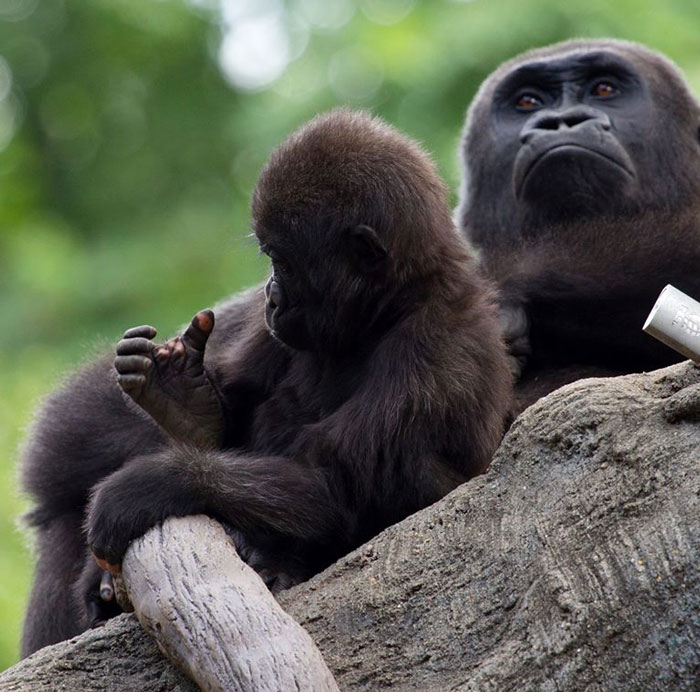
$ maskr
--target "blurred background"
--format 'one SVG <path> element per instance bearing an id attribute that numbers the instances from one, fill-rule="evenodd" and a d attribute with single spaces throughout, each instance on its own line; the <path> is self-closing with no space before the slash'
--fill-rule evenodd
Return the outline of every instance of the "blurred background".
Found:
<path id="1" fill-rule="evenodd" d="M 315 114 L 341 103 L 369 109 L 419 140 L 432 152 L 452 191 L 458 186 L 457 148 L 464 111 L 482 79 L 502 61 L 526 49 L 577 36 L 610 36 L 640 41 L 669 55 L 680 65 L 696 93 L 700 90 L 700 3 L 696 0 L 592 0 L 581 3 L 539 0 L 0 0 L 0 670 L 16 662 L 21 621 L 31 577 L 31 545 L 16 519 L 28 505 L 17 490 L 16 466 L 19 444 L 38 402 L 65 374 L 101 349 L 112 348 L 124 328 L 147 321 L 167 337 L 199 309 L 265 277 L 266 265 L 248 236 L 249 197 L 260 168 L 271 150 L 289 132 Z"/>

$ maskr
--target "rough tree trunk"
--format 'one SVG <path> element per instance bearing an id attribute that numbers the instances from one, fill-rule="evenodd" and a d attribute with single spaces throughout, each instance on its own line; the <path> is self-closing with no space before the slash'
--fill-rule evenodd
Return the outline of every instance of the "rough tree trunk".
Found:
<path id="1" fill-rule="evenodd" d="M 443 501 L 395 525 L 312 580 L 281 595 L 281 606 L 309 631 L 343 690 L 418 690 L 422 691 L 539 689 L 546 690 L 610 690 L 699 689 L 700 680 L 700 370 L 688 363 L 644 375 L 579 382 L 558 391 L 524 412 L 507 435 L 488 473 L 457 489 Z M 131 616 L 123 616 L 104 628 L 43 650 L 1 675 L 0 690 L 190 690 L 193 686 L 167 662 Z"/>

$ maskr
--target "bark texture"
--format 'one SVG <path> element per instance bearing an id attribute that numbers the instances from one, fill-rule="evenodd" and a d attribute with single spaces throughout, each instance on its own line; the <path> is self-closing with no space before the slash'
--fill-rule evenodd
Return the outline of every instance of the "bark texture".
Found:
<path id="1" fill-rule="evenodd" d="M 258 575 L 240 559 L 221 526 L 212 519 L 201 516 L 170 519 L 129 546 L 123 565 L 123 578 L 129 598 L 141 625 L 150 633 L 167 656 L 206 692 L 224 692 L 238 690 L 249 692 L 273 692 L 302 689 L 324 692 L 334 692 L 338 689 L 318 650 L 305 630 L 281 609 Z"/>
<path id="2" fill-rule="evenodd" d="M 386 531 L 309 582 L 282 594 L 279 603 L 311 634 L 342 690 L 521 690 L 692 690 L 700 684 L 700 369 L 687 363 L 652 373 L 579 382 L 559 390 L 524 412 L 508 433 L 488 473 L 463 486 L 438 503 Z M 164 661 L 131 616 L 123 616 L 103 629 L 43 650 L 0 676 L 0 690 L 189 690 L 188 682 Z M 217 609 L 211 612 L 210 629 L 216 630 Z"/>

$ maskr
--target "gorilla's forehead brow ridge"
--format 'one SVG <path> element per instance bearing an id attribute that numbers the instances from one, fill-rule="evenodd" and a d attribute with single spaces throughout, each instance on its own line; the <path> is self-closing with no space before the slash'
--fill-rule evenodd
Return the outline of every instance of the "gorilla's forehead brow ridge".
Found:
<path id="1" fill-rule="evenodd" d="M 589 78 L 595 74 L 603 72 L 628 75 L 634 74 L 629 61 L 609 51 L 584 52 L 580 51 L 571 51 L 556 57 L 537 59 L 515 67 L 501 78 L 501 83 L 499 90 L 525 83 L 534 83 L 557 84 L 571 80 L 575 81 Z"/>

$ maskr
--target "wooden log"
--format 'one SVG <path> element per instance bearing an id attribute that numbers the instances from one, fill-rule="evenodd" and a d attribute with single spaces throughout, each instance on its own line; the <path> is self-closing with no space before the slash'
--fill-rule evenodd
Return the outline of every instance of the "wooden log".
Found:
<path id="1" fill-rule="evenodd" d="M 207 516 L 169 519 L 132 544 L 124 559 L 122 577 L 130 600 L 141 625 L 152 635 L 166 656 L 206 691 L 278 692 L 284 690 L 334 691 L 338 688 L 320 653 L 306 631 L 281 609 L 258 575 L 240 559 L 232 543 L 221 526 Z"/>

